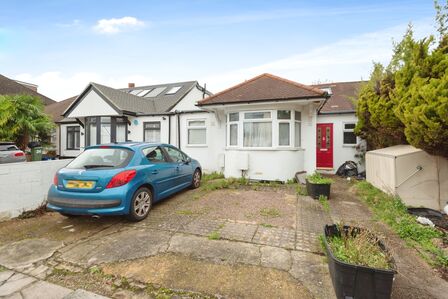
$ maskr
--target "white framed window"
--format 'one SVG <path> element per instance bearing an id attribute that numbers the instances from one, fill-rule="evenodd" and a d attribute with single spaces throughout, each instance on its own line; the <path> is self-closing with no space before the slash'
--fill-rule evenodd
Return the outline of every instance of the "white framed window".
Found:
<path id="1" fill-rule="evenodd" d="M 357 144 L 357 138 L 354 132 L 354 129 L 356 125 L 356 123 L 344 123 L 343 126 L 343 144 L 352 146 Z"/>
<path id="2" fill-rule="evenodd" d="M 238 146 L 238 142 L 239 120 L 239 114 L 238 112 L 228 113 L 228 145 L 231 146 Z"/>
<path id="3" fill-rule="evenodd" d="M 256 112 L 244 112 L 243 129 L 243 147 L 272 147 L 272 115 L 271 111 L 258 111 Z"/>
<path id="4" fill-rule="evenodd" d="M 143 124 L 144 134 L 143 138 L 145 142 L 157 143 L 161 141 L 161 122 L 159 121 L 155 121 L 151 122 L 144 122 Z"/>
<path id="5" fill-rule="evenodd" d="M 295 142 L 294 146 L 298 148 L 301 147 L 301 112 L 299 111 L 294 111 L 294 138 Z"/>
<path id="6" fill-rule="evenodd" d="M 206 135 L 206 121 L 203 119 L 190 119 L 192 120 L 187 120 L 187 125 L 188 145 L 199 146 L 204 146 L 207 144 Z"/>
<path id="7" fill-rule="evenodd" d="M 290 146 L 291 144 L 291 124 L 292 124 L 291 120 L 292 116 L 291 115 L 291 110 L 278 110 L 277 112 L 278 126 L 278 145 L 281 146 Z"/>

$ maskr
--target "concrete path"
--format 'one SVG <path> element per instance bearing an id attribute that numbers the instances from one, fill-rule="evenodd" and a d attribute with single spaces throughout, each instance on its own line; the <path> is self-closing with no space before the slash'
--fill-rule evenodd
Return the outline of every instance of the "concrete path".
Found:
<path id="1" fill-rule="evenodd" d="M 62 299 L 104 299 L 108 297 L 102 296 L 79 289 L 75 291 L 58 285 L 39 280 L 38 278 L 9 270 L 0 272 L 0 298 L 22 299 Z"/>

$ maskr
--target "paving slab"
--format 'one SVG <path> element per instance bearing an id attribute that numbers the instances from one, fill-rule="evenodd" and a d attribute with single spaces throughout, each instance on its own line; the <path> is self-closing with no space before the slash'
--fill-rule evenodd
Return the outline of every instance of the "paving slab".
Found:
<path id="1" fill-rule="evenodd" d="M 254 243 L 272 246 L 285 248 L 290 249 L 294 249 L 295 245 L 295 230 L 283 227 L 265 227 L 259 226 L 253 238 L 252 242 Z"/>
<path id="2" fill-rule="evenodd" d="M 5 245 L 0 248 L 0 265 L 13 269 L 27 267 L 38 261 L 44 260 L 52 256 L 56 250 L 63 246 L 63 241 L 55 241 L 42 238 L 38 238 L 36 239 L 27 239 Z"/>
<path id="3" fill-rule="evenodd" d="M 221 237 L 225 239 L 232 240 L 247 242 L 251 242 L 253 237 L 254 236 L 258 226 L 254 224 L 243 223 L 233 222 L 226 222 L 223 228 L 219 230 Z"/>
<path id="4" fill-rule="evenodd" d="M 15 272 L 7 270 L 5 271 L 0 272 L 0 285 L 1 285 L 11 277 L 14 273 Z"/>
<path id="5" fill-rule="evenodd" d="M 237 242 L 233 242 L 225 240 L 210 240 L 202 237 L 180 234 L 175 234 L 172 238 L 167 252 L 184 254 L 188 256 L 192 256 L 196 258 L 209 260 L 216 262 L 222 262 L 231 264 L 240 263 L 254 265 L 260 265 L 260 251 L 259 246 L 252 244 Z"/>
<path id="6" fill-rule="evenodd" d="M 289 251 L 282 248 L 274 247 L 264 246 L 260 248 L 261 256 L 261 265 L 265 267 L 274 268 L 287 271 L 291 268 L 292 260 L 291 256 Z"/>
<path id="7" fill-rule="evenodd" d="M 325 261 L 323 256 L 301 251 L 291 251 L 292 265 L 289 273 L 313 293 L 316 298 L 335 298 L 333 289 L 329 275 L 327 263 Z"/>
<path id="8" fill-rule="evenodd" d="M 25 299 L 60 299 L 72 292 L 72 290 L 58 285 L 53 284 L 43 281 L 39 281 L 34 283 L 27 287 L 21 290 L 22 297 Z"/>
<path id="9" fill-rule="evenodd" d="M 179 232 L 181 232 L 193 234 L 198 235 L 207 236 L 211 233 L 220 229 L 224 226 L 225 222 L 225 220 L 221 220 L 207 219 L 198 218 L 193 221 L 187 225 L 183 228 L 179 229 Z"/>
<path id="10" fill-rule="evenodd" d="M 60 257 L 64 260 L 76 264 L 86 266 L 103 263 L 120 261 L 150 256 L 165 251 L 171 236 L 168 232 L 146 229 L 130 229 L 106 236 L 106 237 L 94 239 L 71 247 L 68 251 L 64 251 Z"/>
<path id="11" fill-rule="evenodd" d="M 106 299 L 109 297 L 105 297 L 91 292 L 80 289 L 79 289 L 69 294 L 64 296 L 63 299 Z"/>
<path id="12" fill-rule="evenodd" d="M 36 279 L 19 273 L 15 273 L 17 274 L 12 275 L 9 279 L 0 286 L 0 297 L 5 296 L 9 296 L 19 291 L 25 287 L 35 282 L 37 280 Z"/>

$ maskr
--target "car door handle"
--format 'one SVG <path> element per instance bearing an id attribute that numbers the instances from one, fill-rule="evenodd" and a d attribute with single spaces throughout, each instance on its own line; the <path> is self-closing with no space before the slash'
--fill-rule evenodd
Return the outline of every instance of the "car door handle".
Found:
<path id="1" fill-rule="evenodd" d="M 154 170 L 150 173 L 154 174 L 158 174 L 158 170 Z"/>

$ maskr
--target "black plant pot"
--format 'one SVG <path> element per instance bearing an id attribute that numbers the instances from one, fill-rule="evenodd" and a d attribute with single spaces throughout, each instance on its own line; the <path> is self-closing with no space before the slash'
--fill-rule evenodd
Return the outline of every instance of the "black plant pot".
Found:
<path id="1" fill-rule="evenodd" d="M 331 183 L 329 184 L 319 184 L 311 183 L 307 178 L 306 182 L 306 186 L 308 195 L 315 199 L 318 199 L 320 195 L 326 196 L 328 200 L 330 197 L 330 189 Z"/>
<path id="2" fill-rule="evenodd" d="M 327 255 L 330 274 L 335 292 L 338 299 L 354 298 L 373 299 L 388 299 L 391 295 L 395 270 L 379 269 L 351 264 L 341 261 L 334 256 L 327 242 L 327 238 L 334 236 L 340 235 L 340 231 L 336 225 L 326 225 L 324 229 L 325 236 L 324 241 Z M 350 230 L 355 234 L 361 230 L 360 228 L 344 226 L 346 232 Z M 386 251 L 384 244 L 380 241 L 377 242 L 380 248 Z"/>

